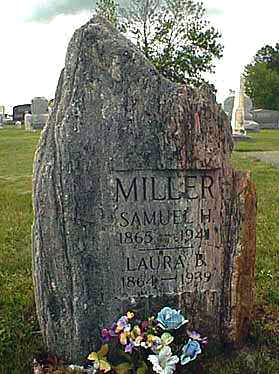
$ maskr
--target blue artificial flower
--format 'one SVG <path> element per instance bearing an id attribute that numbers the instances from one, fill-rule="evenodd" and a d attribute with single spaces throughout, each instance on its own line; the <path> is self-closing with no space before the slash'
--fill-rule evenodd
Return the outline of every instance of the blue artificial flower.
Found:
<path id="1" fill-rule="evenodd" d="M 176 310 L 168 307 L 165 307 L 158 313 L 157 320 L 159 323 L 159 325 L 162 329 L 167 330 L 177 329 L 181 327 L 184 324 L 188 322 L 180 313 L 181 312 Z"/>
<path id="2" fill-rule="evenodd" d="M 200 345 L 198 341 L 189 339 L 188 343 L 183 346 L 182 350 L 182 354 L 180 358 L 181 364 L 184 365 L 193 360 L 196 359 L 197 355 L 201 353 L 201 349 Z"/>

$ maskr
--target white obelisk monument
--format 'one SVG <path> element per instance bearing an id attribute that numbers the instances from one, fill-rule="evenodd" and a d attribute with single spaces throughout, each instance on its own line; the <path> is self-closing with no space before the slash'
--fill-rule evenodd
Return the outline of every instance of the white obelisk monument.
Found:
<path id="1" fill-rule="evenodd" d="M 240 85 L 239 90 L 236 90 L 234 101 L 234 105 L 232 115 L 231 123 L 233 135 L 246 135 L 245 127 L 245 123 L 244 98 L 244 83 L 245 81 L 243 75 L 241 75 L 240 80 Z"/>

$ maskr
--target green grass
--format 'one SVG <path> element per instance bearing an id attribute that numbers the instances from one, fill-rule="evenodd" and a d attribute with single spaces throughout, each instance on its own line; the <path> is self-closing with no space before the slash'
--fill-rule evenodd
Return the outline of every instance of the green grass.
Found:
<path id="1" fill-rule="evenodd" d="M 45 351 L 40 335 L 35 311 L 31 269 L 31 228 L 33 217 L 31 198 L 31 184 L 33 156 L 40 133 L 33 133 L 11 127 L 0 131 L 0 206 L 1 212 L 0 223 L 0 374 L 30 373 L 32 359 Z M 229 374 L 250 373 L 266 374 L 279 372 L 278 342 L 279 330 L 279 286 L 278 282 L 279 212 L 279 169 L 270 164 L 255 160 L 255 152 L 279 151 L 279 130 L 270 130 L 250 135 L 252 140 L 237 143 L 231 160 L 237 169 L 250 170 L 257 189 L 257 260 L 256 264 L 257 296 L 256 318 L 252 325 L 251 333 L 244 347 L 238 350 L 224 350 L 211 343 L 207 352 L 199 357 L 197 361 L 187 367 L 189 373 Z"/>
<path id="2" fill-rule="evenodd" d="M 250 139 L 246 141 L 237 141 L 235 144 L 235 151 L 239 152 L 262 151 L 279 151 L 279 130 L 275 129 L 276 130 L 262 130 L 258 133 L 248 132 L 248 136 Z"/>
<path id="3" fill-rule="evenodd" d="M 33 219 L 33 213 L 31 199 L 32 162 L 35 149 L 40 133 L 38 132 L 33 133 L 18 129 L 9 128 L 0 130 L 0 209 L 1 213 L 0 218 L 0 337 L 0 373 L 30 373 L 30 364 L 34 355 L 41 351 L 42 345 L 38 332 L 39 328 L 37 323 L 34 302 L 31 268 L 31 227 Z"/>
<path id="4" fill-rule="evenodd" d="M 259 302 L 267 301 L 270 304 L 278 304 L 279 276 L 278 278 L 279 260 L 278 251 L 279 245 L 279 168 L 273 167 L 271 163 L 263 162 L 254 159 L 255 153 L 243 152 L 244 148 L 248 143 L 244 142 L 236 145 L 232 158 L 233 165 L 237 168 L 243 170 L 251 170 L 252 180 L 255 182 L 257 191 L 257 256 L 256 263 L 257 285 L 257 298 Z M 275 151 L 279 150 L 279 131 L 269 130 L 265 130 L 257 134 L 253 134 L 255 148 L 262 149 L 264 152 L 273 150 Z M 261 141 L 261 133 L 263 137 L 263 141 Z M 279 152 L 277 157 L 279 158 Z"/>

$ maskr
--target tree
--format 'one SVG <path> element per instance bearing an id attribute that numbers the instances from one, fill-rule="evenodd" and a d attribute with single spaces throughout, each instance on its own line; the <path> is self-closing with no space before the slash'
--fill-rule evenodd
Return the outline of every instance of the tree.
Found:
<path id="1" fill-rule="evenodd" d="M 275 47 L 267 45 L 260 49 L 255 55 L 251 64 L 246 65 L 244 72 L 245 80 L 245 91 L 247 95 L 251 97 L 255 108 L 279 110 L 279 44 L 277 43 Z"/>
<path id="2" fill-rule="evenodd" d="M 205 82 L 204 73 L 214 73 L 214 60 L 222 58 L 223 46 L 220 41 L 221 34 L 211 26 L 206 18 L 206 11 L 202 3 L 197 3 L 193 0 L 131 0 L 123 8 L 118 7 L 118 22 L 124 30 L 126 35 L 132 39 L 146 56 L 156 67 L 160 73 L 172 81 L 180 83 L 187 82 L 197 86 Z"/>
<path id="3" fill-rule="evenodd" d="M 268 68 L 272 70 L 276 70 L 279 74 L 279 43 L 276 43 L 275 47 L 268 45 L 265 46 L 258 51 L 257 52 L 254 58 L 255 63 L 256 62 L 261 62 L 265 63 L 268 67 Z"/>
<path id="4" fill-rule="evenodd" d="M 118 20 L 117 8 L 118 6 L 115 0 L 97 0 L 96 3 L 96 13 L 101 15 L 107 19 L 109 21 L 116 26 L 117 26 Z"/>

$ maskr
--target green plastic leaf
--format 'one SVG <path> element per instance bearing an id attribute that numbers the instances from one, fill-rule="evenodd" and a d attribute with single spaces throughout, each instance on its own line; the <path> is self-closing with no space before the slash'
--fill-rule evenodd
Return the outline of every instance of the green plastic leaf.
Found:
<path id="1" fill-rule="evenodd" d="M 131 363 L 125 362 L 113 367 L 113 368 L 116 372 L 118 374 L 128 374 L 130 369 L 131 369 L 133 365 Z"/>
<path id="2" fill-rule="evenodd" d="M 174 339 L 172 335 L 170 333 L 166 332 L 162 334 L 161 339 L 161 344 L 166 345 L 167 345 L 171 344 Z"/>
<path id="3" fill-rule="evenodd" d="M 116 363 L 115 361 L 115 365 L 116 367 L 118 363 L 120 364 L 124 363 L 128 363 L 133 366 L 132 361 L 133 363 L 132 358 L 130 353 L 123 352 L 119 352 L 117 353 L 117 357 L 118 359 Z"/>
<path id="4" fill-rule="evenodd" d="M 103 357 L 107 355 L 108 351 L 109 351 L 108 344 L 104 344 L 106 345 L 102 345 L 100 349 L 97 354 L 98 354 L 99 357 Z"/>
<path id="5" fill-rule="evenodd" d="M 95 361 L 98 359 L 98 354 L 95 352 L 93 352 L 89 354 L 87 358 L 88 360 Z"/>
<path id="6" fill-rule="evenodd" d="M 140 361 L 141 366 L 137 369 L 137 374 L 144 374 L 148 373 L 148 368 L 147 364 L 143 361 Z"/>
<path id="7" fill-rule="evenodd" d="M 110 365 L 105 359 L 100 359 L 99 364 L 100 367 L 99 367 L 101 371 L 107 372 L 111 370 L 111 366 Z"/>

